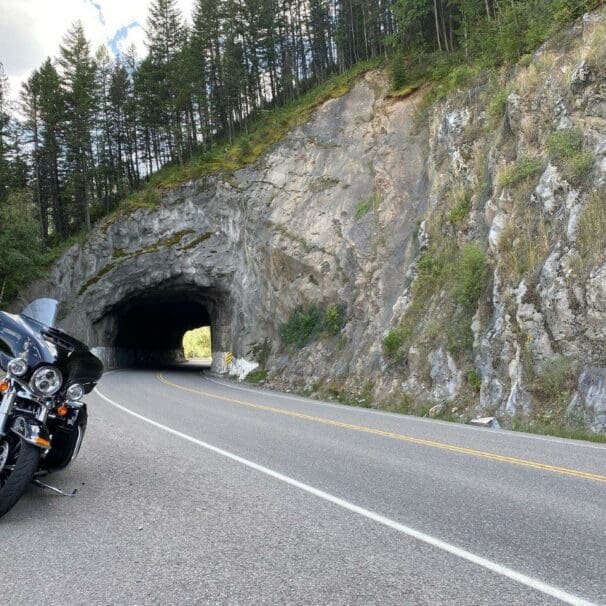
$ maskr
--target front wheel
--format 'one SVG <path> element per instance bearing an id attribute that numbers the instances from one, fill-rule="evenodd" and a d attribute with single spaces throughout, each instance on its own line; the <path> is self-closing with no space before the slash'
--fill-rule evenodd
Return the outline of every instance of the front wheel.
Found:
<path id="1" fill-rule="evenodd" d="M 0 439 L 0 517 L 7 513 L 17 502 L 32 479 L 37 469 L 40 456 L 40 449 L 24 441 L 16 435 L 10 435 Z"/>

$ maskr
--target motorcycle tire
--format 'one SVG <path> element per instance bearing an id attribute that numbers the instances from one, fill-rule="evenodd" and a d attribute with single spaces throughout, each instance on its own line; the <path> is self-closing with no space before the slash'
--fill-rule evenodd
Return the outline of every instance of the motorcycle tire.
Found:
<path id="1" fill-rule="evenodd" d="M 6 514 L 17 502 L 23 494 L 27 486 L 31 481 L 38 467 L 40 455 L 40 449 L 20 439 L 11 442 L 11 446 L 17 452 L 9 454 L 9 461 L 11 466 L 15 466 L 6 474 L 6 468 L 0 472 L 0 517 Z"/>

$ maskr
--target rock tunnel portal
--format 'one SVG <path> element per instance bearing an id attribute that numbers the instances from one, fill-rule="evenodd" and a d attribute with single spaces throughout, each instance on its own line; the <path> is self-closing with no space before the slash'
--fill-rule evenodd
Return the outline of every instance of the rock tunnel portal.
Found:
<path id="1" fill-rule="evenodd" d="M 113 366 L 155 366 L 183 361 L 183 336 L 188 330 L 210 325 L 213 338 L 212 346 L 213 352 L 225 349 L 224 343 L 229 337 L 229 299 L 223 292 L 205 289 L 171 288 L 144 291 L 117 304 L 100 322 L 106 345 L 105 350 L 111 353 Z"/>

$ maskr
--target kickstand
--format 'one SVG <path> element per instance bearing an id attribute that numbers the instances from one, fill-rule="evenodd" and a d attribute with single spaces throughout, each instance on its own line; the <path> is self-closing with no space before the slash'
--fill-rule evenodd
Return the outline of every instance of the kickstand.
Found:
<path id="1" fill-rule="evenodd" d="M 75 489 L 70 493 L 65 492 L 60 489 L 44 483 L 39 480 L 34 478 L 32 481 L 33 484 L 43 489 L 46 489 L 51 491 L 62 496 L 69 497 L 73 497 L 77 494 L 77 489 Z"/>

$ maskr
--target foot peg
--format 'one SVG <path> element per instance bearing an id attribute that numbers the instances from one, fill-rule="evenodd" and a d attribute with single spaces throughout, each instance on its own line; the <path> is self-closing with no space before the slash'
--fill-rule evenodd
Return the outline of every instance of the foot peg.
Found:
<path id="1" fill-rule="evenodd" d="M 40 488 L 50 490 L 50 491 L 65 497 L 73 497 L 77 494 L 77 489 L 74 489 L 70 494 L 60 489 L 44 483 L 37 479 L 32 479 L 32 483 Z"/>

